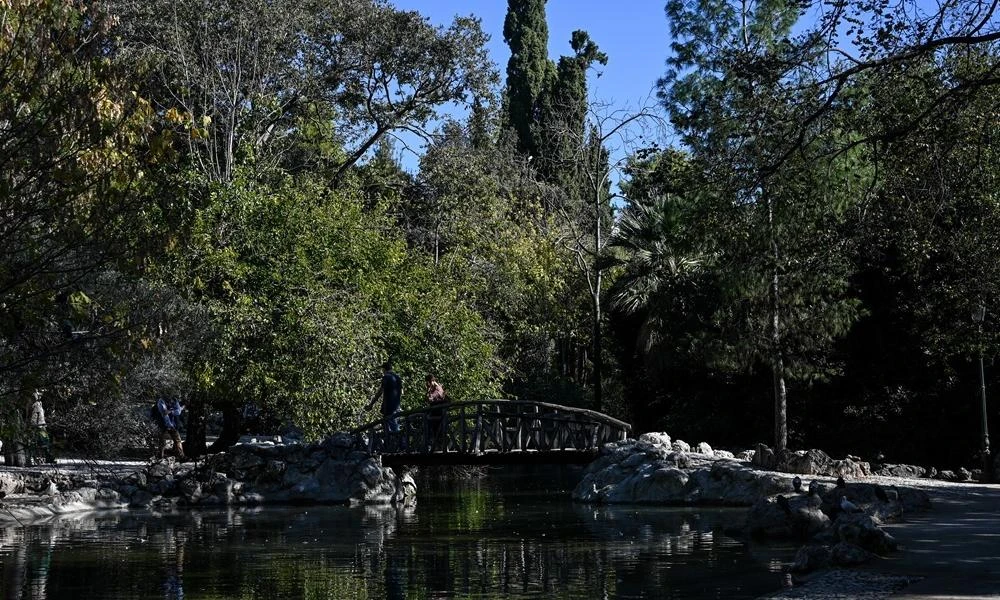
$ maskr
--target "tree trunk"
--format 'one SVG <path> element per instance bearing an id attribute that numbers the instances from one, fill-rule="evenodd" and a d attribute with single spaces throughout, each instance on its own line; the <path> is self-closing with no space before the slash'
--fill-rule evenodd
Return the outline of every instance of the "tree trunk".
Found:
<path id="1" fill-rule="evenodd" d="M 594 410 L 601 412 L 603 404 L 603 365 L 602 342 L 601 319 L 602 315 L 599 291 L 601 280 L 600 270 L 598 270 L 596 279 L 598 287 L 598 292 L 594 296 L 593 351 L 594 377 Z"/>
<path id="2" fill-rule="evenodd" d="M 781 334 L 781 326 L 779 310 L 780 306 L 779 251 L 775 228 L 773 204 L 769 197 L 766 197 L 770 241 L 773 263 L 772 267 L 771 296 L 772 362 L 774 397 L 774 420 L 775 448 L 780 451 L 787 448 L 787 395 L 784 374 L 784 365 Z"/>
<path id="3" fill-rule="evenodd" d="M 185 452 L 190 457 L 197 457 L 205 454 L 207 450 L 206 437 L 206 400 L 204 394 L 197 393 L 192 396 L 188 409 L 187 418 L 187 425 L 185 445 Z"/>
<path id="4" fill-rule="evenodd" d="M 603 361 L 601 331 L 601 307 L 602 267 L 600 262 L 602 238 L 601 221 L 601 179 L 595 187 L 595 207 L 594 250 L 595 254 L 594 263 L 594 286 L 592 290 L 594 315 L 593 316 L 593 354 L 594 376 L 594 410 L 601 411 L 603 403 Z"/>
<path id="5" fill-rule="evenodd" d="M 234 404 L 226 404 L 223 408 L 223 429 L 216 441 L 210 446 L 209 451 L 213 453 L 221 452 L 229 448 L 237 443 L 241 434 L 242 424 L 242 420 L 240 412 L 240 407 Z"/>

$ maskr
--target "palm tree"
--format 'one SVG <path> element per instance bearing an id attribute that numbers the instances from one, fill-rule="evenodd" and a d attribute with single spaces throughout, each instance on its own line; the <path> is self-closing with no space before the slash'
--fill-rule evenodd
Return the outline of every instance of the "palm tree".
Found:
<path id="1" fill-rule="evenodd" d="M 683 302 L 682 294 L 677 294 L 678 288 L 692 284 L 704 268 L 706 256 L 692 248 L 685 235 L 684 202 L 679 196 L 668 194 L 658 196 L 647 202 L 634 202 L 625 209 L 613 234 L 610 246 L 616 250 L 609 266 L 619 266 L 624 270 L 611 289 L 611 308 L 628 314 L 645 313 L 638 341 L 642 350 L 646 352 L 659 343 L 671 310 L 676 310 L 676 301 Z"/>

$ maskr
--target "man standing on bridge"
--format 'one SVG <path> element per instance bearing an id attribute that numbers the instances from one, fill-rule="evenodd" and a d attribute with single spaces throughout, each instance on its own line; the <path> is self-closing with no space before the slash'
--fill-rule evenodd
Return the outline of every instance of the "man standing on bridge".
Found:
<path id="1" fill-rule="evenodd" d="M 388 361 L 382 364 L 383 376 L 379 387 L 365 408 L 366 411 L 371 409 L 381 396 L 382 400 L 380 411 L 383 417 L 386 435 L 387 439 L 390 433 L 399 434 L 399 425 L 396 415 L 400 409 L 402 390 L 402 381 L 399 375 L 392 371 L 392 365 Z M 407 445 L 403 439 L 403 446 Z"/>

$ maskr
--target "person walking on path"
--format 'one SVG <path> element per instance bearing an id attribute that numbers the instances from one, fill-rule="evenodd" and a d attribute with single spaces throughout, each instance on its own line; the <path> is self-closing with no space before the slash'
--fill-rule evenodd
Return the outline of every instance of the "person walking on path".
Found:
<path id="1" fill-rule="evenodd" d="M 161 432 L 160 439 L 159 458 L 164 458 L 165 451 L 168 438 L 173 440 L 173 449 L 179 460 L 186 460 L 182 442 L 178 431 L 179 417 L 184 409 L 177 398 L 168 399 L 161 395 L 156 401 L 156 411 L 159 416 L 158 423 Z"/>
<path id="2" fill-rule="evenodd" d="M 392 434 L 398 434 L 400 430 L 399 424 L 396 416 L 400 409 L 402 392 L 402 378 L 392 370 L 392 364 L 387 361 L 382 365 L 383 375 L 379 387 L 365 407 L 366 411 L 371 409 L 380 398 L 382 399 L 380 410 L 383 420 L 385 433 L 387 438 Z M 405 439 L 402 444 L 405 448 Z"/>
<path id="3" fill-rule="evenodd" d="M 47 463 L 52 464 L 56 463 L 51 447 L 51 440 L 47 431 L 47 427 L 44 409 L 42 402 L 42 391 L 37 389 L 34 393 L 34 401 L 30 407 L 29 416 L 29 421 L 34 433 L 34 444 L 36 449 L 44 453 L 44 456 Z"/>

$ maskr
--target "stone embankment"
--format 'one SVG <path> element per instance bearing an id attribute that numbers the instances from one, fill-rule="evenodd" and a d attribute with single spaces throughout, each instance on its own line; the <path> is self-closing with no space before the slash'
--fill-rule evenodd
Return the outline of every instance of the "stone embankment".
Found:
<path id="1" fill-rule="evenodd" d="M 743 529 L 730 533 L 746 537 L 786 539 L 805 543 L 790 569 L 803 573 L 827 566 L 854 566 L 894 551 L 897 543 L 879 525 L 900 519 L 905 512 L 930 508 L 929 496 L 921 490 L 892 486 L 888 488 L 858 480 L 872 475 L 870 465 L 854 456 L 836 460 L 817 450 L 775 453 L 765 446 L 736 454 L 714 450 L 704 442 L 693 448 L 662 433 L 645 433 L 638 439 L 605 445 L 598 459 L 588 467 L 572 495 L 575 501 L 595 503 L 644 503 L 688 505 L 750 506 Z"/>
<path id="2" fill-rule="evenodd" d="M 355 449 L 349 434 L 337 434 L 320 443 L 277 445 L 238 445 L 223 453 L 212 455 L 201 461 L 180 464 L 172 458 L 155 461 L 129 474 L 103 473 L 99 471 L 73 472 L 57 469 L 46 471 L 6 471 L 0 474 L 0 491 L 4 494 L 0 520 L 26 522 L 63 513 L 85 510 L 131 508 L 162 510 L 183 507 L 303 503 L 308 504 L 372 504 L 407 503 L 415 498 L 416 486 L 410 474 L 398 474 L 382 465 L 379 458 Z"/>

